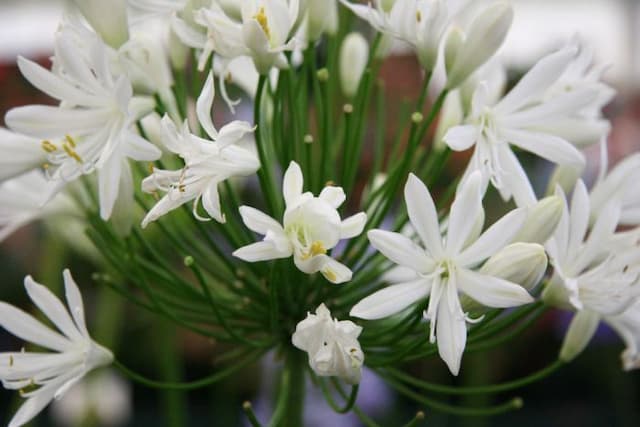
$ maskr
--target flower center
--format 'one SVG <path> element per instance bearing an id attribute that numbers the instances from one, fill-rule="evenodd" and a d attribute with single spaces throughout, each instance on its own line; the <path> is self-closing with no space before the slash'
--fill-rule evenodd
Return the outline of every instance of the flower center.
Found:
<path id="1" fill-rule="evenodd" d="M 271 34 L 270 29 L 268 24 L 268 20 L 265 12 L 265 8 L 264 7 L 260 7 L 258 11 L 254 17 L 264 32 L 266 36 L 270 41 L 271 37 Z"/>
<path id="2" fill-rule="evenodd" d="M 302 260 L 306 260 L 317 255 L 323 255 L 327 253 L 327 250 L 323 242 L 319 240 L 313 240 L 313 237 L 306 226 L 299 224 L 292 224 L 285 230 L 297 252 Z"/>

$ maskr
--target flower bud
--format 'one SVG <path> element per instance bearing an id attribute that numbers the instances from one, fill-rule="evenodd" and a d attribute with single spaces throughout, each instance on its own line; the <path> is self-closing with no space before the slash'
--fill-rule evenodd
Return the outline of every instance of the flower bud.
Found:
<path id="1" fill-rule="evenodd" d="M 443 139 L 448 130 L 453 127 L 462 124 L 464 117 L 464 113 L 463 106 L 459 90 L 454 90 L 449 93 L 446 98 L 442 107 L 440 118 L 437 125 L 434 140 L 434 148 L 438 151 L 442 151 L 446 146 Z"/>
<path id="2" fill-rule="evenodd" d="M 378 0 L 383 11 L 388 13 L 389 12 L 390 12 L 393 7 L 396 0 Z"/>
<path id="3" fill-rule="evenodd" d="M 325 32 L 332 35 L 335 34 L 338 28 L 338 8 L 336 0 L 307 0 L 307 9 L 308 25 L 307 30 L 309 40 L 317 40 Z"/>
<path id="4" fill-rule="evenodd" d="M 524 224 L 516 236 L 513 241 L 518 242 L 524 242 L 544 244 L 553 234 L 562 216 L 563 208 L 563 203 L 561 198 L 557 196 L 550 196 L 541 200 L 534 205 L 528 208 L 528 215 Z"/>
<path id="5" fill-rule="evenodd" d="M 579 355 L 585 348 L 595 333 L 600 321 L 600 315 L 595 312 L 588 310 L 582 310 L 577 312 L 572 320 L 566 335 L 560 352 L 559 359 L 565 362 L 569 362 Z"/>
<path id="6" fill-rule="evenodd" d="M 356 93 L 361 79 L 367 64 L 369 53 L 369 47 L 367 41 L 360 33 L 352 32 L 346 36 L 340 50 L 340 79 L 343 92 L 348 98 L 352 98 Z"/>
<path id="7" fill-rule="evenodd" d="M 496 2 L 478 15 L 472 22 L 464 40 L 460 45 L 459 35 L 455 35 L 454 31 L 447 39 L 446 49 L 450 51 L 445 53 L 447 74 L 448 78 L 447 88 L 452 89 L 463 83 L 470 74 L 492 57 L 502 44 L 507 34 L 513 20 L 513 9 L 507 2 Z"/>
<path id="8" fill-rule="evenodd" d="M 568 165 L 558 165 L 555 169 L 552 175 L 547 188 L 546 194 L 550 195 L 555 194 L 556 187 L 560 187 L 566 195 L 570 193 L 578 180 L 582 175 L 584 171 L 583 168 L 577 170 L 574 166 Z"/>
<path id="9" fill-rule="evenodd" d="M 129 37 L 127 19 L 126 0 L 113 0 L 109 1 L 99 0 L 72 0 L 92 27 L 102 38 L 106 43 L 112 47 L 117 49 L 127 41 Z"/>

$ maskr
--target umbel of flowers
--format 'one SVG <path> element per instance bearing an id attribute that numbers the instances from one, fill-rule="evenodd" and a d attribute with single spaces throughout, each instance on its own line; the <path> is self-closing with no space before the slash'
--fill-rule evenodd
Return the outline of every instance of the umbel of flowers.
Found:
<path id="1" fill-rule="evenodd" d="M 353 411 L 368 425 L 375 425 L 356 405 L 363 367 L 376 371 L 389 385 L 428 410 L 485 415 L 519 408 L 517 397 L 493 407 L 450 406 L 443 400 L 466 389 L 431 383 L 401 370 L 409 362 L 438 356 L 453 376 L 465 370 L 465 350 L 482 351 L 504 343 L 553 307 L 575 313 L 556 361 L 540 371 L 515 381 L 481 387 L 486 393 L 506 392 L 543 378 L 580 355 L 603 320 L 624 340 L 623 369 L 640 367 L 640 197 L 637 188 L 640 157 L 635 154 L 610 171 L 604 166 L 591 191 L 579 178 L 586 166 L 585 146 L 605 143 L 610 126 L 600 112 L 614 94 L 600 79 L 602 68 L 593 65 L 590 48 L 575 41 L 541 58 L 506 94 L 504 72 L 495 56 L 511 26 L 514 12 L 507 1 L 395 0 L 363 4 L 341 0 L 136 0 L 107 2 L 75 0 L 53 36 L 55 48 L 50 69 L 20 56 L 17 63 L 24 77 L 58 104 L 21 106 L 8 112 L 0 136 L 0 239 L 32 220 L 42 219 L 54 236 L 84 251 L 95 264 L 94 287 L 116 291 L 119 303 L 159 315 L 164 321 L 228 345 L 228 350 L 209 377 L 189 383 L 153 381 L 127 368 L 116 345 L 109 351 L 90 337 L 85 319 L 109 322 L 103 308 L 85 313 L 80 292 L 67 269 L 63 272 L 67 307 L 44 286 L 27 277 L 24 284 L 29 297 L 56 328 L 47 327 L 21 309 L 0 302 L 0 326 L 29 344 L 24 351 L 0 353 L 0 378 L 5 389 L 19 390 L 25 401 L 8 425 L 16 427 L 26 424 L 92 370 L 114 362 L 123 373 L 149 387 L 186 390 L 213 385 L 272 352 L 279 362 L 275 404 L 270 420 L 258 420 L 248 403 L 243 407 L 251 425 L 302 425 L 305 379 L 310 377 L 338 413 Z M 408 44 L 418 59 L 423 84 L 412 112 L 387 118 L 384 90 L 377 78 L 378 68 L 398 40 Z M 547 195 L 534 191 L 528 172 L 518 159 L 523 150 L 558 166 Z M 505 200 L 497 221 L 487 222 L 483 202 L 492 188 Z M 453 151 L 468 153 L 468 165 L 447 178 L 443 172 Z M 254 107 L 252 120 L 223 120 L 242 100 Z M 390 142 L 385 137 L 390 121 L 406 131 Z M 162 34 L 150 34 L 150 20 L 161 21 Z M 217 90 L 228 106 L 213 104 Z M 176 344 L 170 338 L 163 344 L 168 353 Z M 444 69 L 444 83 L 431 77 Z"/>

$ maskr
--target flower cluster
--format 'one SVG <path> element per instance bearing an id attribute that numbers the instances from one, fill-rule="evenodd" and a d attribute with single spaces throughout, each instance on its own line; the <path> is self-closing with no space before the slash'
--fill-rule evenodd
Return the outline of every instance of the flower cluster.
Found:
<path id="1" fill-rule="evenodd" d="M 352 409 L 365 365 L 377 371 L 389 384 L 423 404 L 454 412 L 449 405 L 417 396 L 410 388 L 449 390 L 399 372 L 404 363 L 438 354 L 452 375 L 460 374 L 466 348 L 482 349 L 481 338 L 507 330 L 522 318 L 533 323 L 548 307 L 575 312 L 556 363 L 568 363 L 584 350 L 602 320 L 618 332 L 627 346 L 622 356 L 624 369 L 640 368 L 640 239 L 639 154 L 632 155 L 608 172 L 605 166 L 591 191 L 580 178 L 589 161 L 582 149 L 600 142 L 605 149 L 610 125 L 601 112 L 615 92 L 600 80 L 603 69 L 593 65 L 591 51 L 576 40 L 542 58 L 505 94 L 506 74 L 495 57 L 513 22 L 513 9 L 507 1 L 467 2 L 448 0 L 376 0 L 367 5 L 345 0 L 117 0 L 105 11 L 104 2 L 76 0 L 77 10 L 66 15 L 57 32 L 51 69 L 18 57 L 19 70 L 33 86 L 56 100 L 58 105 L 27 105 L 8 111 L 0 136 L 0 241 L 33 219 L 67 221 L 51 229 L 58 234 L 82 228 L 93 246 L 86 253 L 101 260 L 95 280 L 177 325 L 231 346 L 230 366 L 210 378 L 182 386 L 210 385 L 276 348 L 285 361 L 277 407 L 270 425 L 281 425 L 284 408 L 303 401 L 286 397 L 310 375 L 334 407 L 325 377 L 344 380 L 353 390 L 349 397 L 338 380 L 330 382 L 348 402 L 340 413 Z M 0 326 L 24 340 L 54 352 L 0 352 L 0 377 L 5 388 L 19 390 L 27 400 L 9 426 L 25 425 L 53 399 L 61 396 L 89 371 L 112 362 L 112 353 L 92 340 L 87 331 L 80 292 L 67 269 L 63 274 L 69 311 L 47 288 L 25 278 L 26 293 L 59 330 L 55 332 L 16 307 L 0 302 Z M 402 41 L 417 57 L 423 85 L 413 113 L 397 120 L 409 128 L 390 143 L 385 142 L 385 95 L 375 75 L 383 58 L 392 54 L 394 41 Z M 545 196 L 535 191 L 529 171 L 518 159 L 522 150 L 551 163 L 557 170 Z M 372 40 L 339 24 L 343 13 L 368 22 Z M 467 153 L 465 169 L 444 175 L 452 151 Z M 241 98 L 253 103 L 253 123 L 242 119 Z M 162 23 L 158 38 L 148 33 L 152 19 Z M 145 379 L 120 365 L 132 378 L 157 387 L 158 382 Z M 217 89 L 231 112 L 214 106 Z M 432 78 L 437 68 L 446 71 L 444 83 Z M 376 131 L 370 156 L 365 140 Z M 189 275 L 174 267 L 181 256 Z M 439 115 L 435 138 L 428 132 Z M 505 203 L 489 198 L 493 188 Z M 428 104 L 430 88 L 440 94 Z M 305 351 L 309 368 L 298 362 Z M 288 419 L 287 424 L 302 425 L 302 420 Z"/>

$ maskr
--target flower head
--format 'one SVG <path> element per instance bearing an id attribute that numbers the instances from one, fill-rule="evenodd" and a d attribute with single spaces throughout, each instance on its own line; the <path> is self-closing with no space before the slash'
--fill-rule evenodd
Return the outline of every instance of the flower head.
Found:
<path id="1" fill-rule="evenodd" d="M 368 236 L 373 246 L 394 262 L 415 272 L 414 278 L 409 281 L 395 284 L 363 299 L 352 308 L 350 315 L 366 319 L 378 319 L 392 315 L 429 296 L 429 301 L 425 316 L 430 322 L 430 341 L 438 343 L 439 354 L 454 375 L 458 374 L 462 355 L 466 342 L 466 321 L 475 321 L 462 311 L 459 295 L 460 291 L 484 306 L 500 308 L 516 306 L 532 302 L 532 298 L 521 285 L 474 269 L 485 260 L 509 244 L 527 218 L 525 210 L 517 209 L 507 214 L 481 234 L 472 218 L 483 218 L 481 176 L 476 172 L 461 186 L 451 208 L 446 239 L 441 236 L 437 213 L 429 191 L 417 177 L 411 174 L 405 187 L 405 199 L 411 223 L 424 245 L 424 249 L 402 234 L 380 230 L 369 231 Z M 521 268 L 529 270 L 526 257 Z M 513 264 L 518 263 L 518 257 L 513 257 Z"/>
<path id="2" fill-rule="evenodd" d="M 292 342 L 294 346 L 308 353 L 310 366 L 318 376 L 337 376 L 352 384 L 356 384 L 360 382 L 362 366 L 364 359 L 364 355 L 357 339 L 363 329 L 350 321 L 340 321 L 332 318 L 330 312 L 325 305 L 321 304 L 316 310 L 315 314 L 308 313 L 307 318 L 299 322 L 292 337 Z"/>
<path id="3" fill-rule="evenodd" d="M 56 353 L 34 352 L 8 352 L 0 353 L 0 378 L 5 389 L 20 390 L 21 396 L 27 399 L 9 423 L 9 427 L 19 427 L 29 422 L 55 398 L 59 398 L 91 370 L 111 363 L 113 359 L 112 353 L 92 340 L 87 330 L 84 315 L 84 308 L 80 292 L 69 271 L 63 272 L 68 309 L 45 287 L 37 283 L 29 276 L 25 278 L 25 288 L 31 299 L 57 328 L 59 332 L 51 329 L 23 311 L 4 302 L 0 302 L 0 326 L 20 338 L 31 343 L 51 350 Z"/>
<path id="4" fill-rule="evenodd" d="M 337 208 L 346 200 L 343 188 L 330 186 L 324 188 L 318 197 L 314 197 L 310 192 L 303 193 L 303 175 L 298 163 L 292 162 L 284 175 L 283 190 L 286 207 L 282 225 L 272 218 L 253 208 L 244 205 L 239 209 L 245 225 L 252 230 L 265 236 L 263 241 L 240 248 L 234 252 L 234 256 L 250 262 L 282 258 L 293 256 L 296 266 L 302 271 L 309 274 L 321 272 L 326 279 L 333 283 L 342 283 L 351 279 L 352 271 L 326 254 L 342 239 L 355 237 L 362 232 L 366 221 L 366 213 L 359 213 L 341 221 Z"/>

